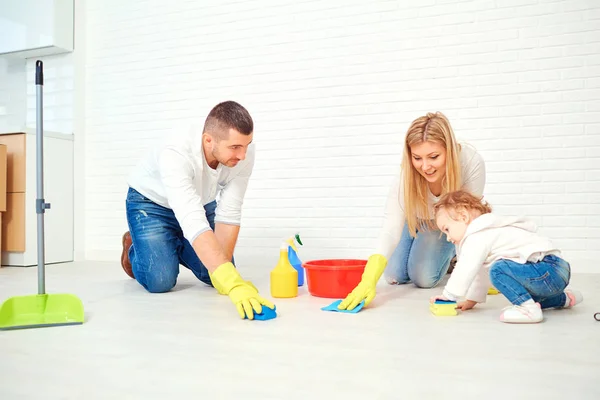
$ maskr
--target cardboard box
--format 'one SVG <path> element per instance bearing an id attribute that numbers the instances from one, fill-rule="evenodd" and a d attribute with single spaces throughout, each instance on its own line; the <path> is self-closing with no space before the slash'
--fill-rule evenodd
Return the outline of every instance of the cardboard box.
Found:
<path id="1" fill-rule="evenodd" d="M 6 212 L 7 178 L 7 146 L 4 144 L 0 144 L 0 212 Z"/>

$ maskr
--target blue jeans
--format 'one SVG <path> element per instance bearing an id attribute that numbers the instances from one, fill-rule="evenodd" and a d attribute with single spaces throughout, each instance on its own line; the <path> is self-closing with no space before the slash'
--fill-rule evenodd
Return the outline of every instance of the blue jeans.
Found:
<path id="1" fill-rule="evenodd" d="M 172 210 L 158 205 L 132 188 L 129 188 L 126 200 L 126 214 L 132 242 L 129 252 L 129 257 L 135 279 L 148 291 L 154 293 L 162 293 L 171 290 L 176 284 L 180 264 L 191 270 L 198 279 L 208 285 L 212 286 L 208 271 L 199 258 L 188 240 L 183 236 L 183 232 Z M 216 200 L 205 205 L 206 217 L 213 231 L 216 206 Z"/>
<path id="2" fill-rule="evenodd" d="M 564 290 L 570 282 L 570 264 L 558 256 L 549 255 L 537 263 L 528 262 L 523 264 L 508 260 L 499 260 L 493 263 L 488 272 L 492 283 L 512 304 L 519 305 L 528 300 L 533 300 L 540 303 L 541 308 L 557 308 L 565 306 L 566 298 Z"/>
<path id="3" fill-rule="evenodd" d="M 446 240 L 439 230 L 418 230 L 416 238 L 411 237 L 406 223 L 405 223 L 399 243 L 395 250 L 390 257 L 385 272 L 385 277 L 388 283 L 401 284 L 412 282 L 419 288 L 431 288 L 436 286 L 447 272 L 451 261 L 455 254 L 455 246 Z"/>

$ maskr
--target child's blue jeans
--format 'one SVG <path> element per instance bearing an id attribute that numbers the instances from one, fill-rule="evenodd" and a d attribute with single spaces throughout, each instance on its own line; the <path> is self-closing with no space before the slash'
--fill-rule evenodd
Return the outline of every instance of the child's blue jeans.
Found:
<path id="1" fill-rule="evenodd" d="M 532 299 L 540 304 L 543 309 L 564 307 L 566 300 L 564 290 L 570 282 L 570 264 L 561 258 L 554 255 L 549 255 L 537 263 L 529 262 L 522 264 L 508 260 L 498 260 L 491 265 L 489 272 L 491 282 L 512 304 L 519 305 L 528 300 Z"/>
<path id="2" fill-rule="evenodd" d="M 129 257 L 136 280 L 148 291 L 154 293 L 167 292 L 175 286 L 179 272 L 179 265 L 181 264 L 190 269 L 199 280 L 212 287 L 212 283 L 208 271 L 199 258 L 188 240 L 183 236 L 183 232 L 172 210 L 158 205 L 132 188 L 129 188 L 126 201 L 126 212 L 128 224 L 132 240 L 132 245 L 129 250 Z M 214 230 L 214 222 L 216 206 L 216 200 L 204 206 L 210 227 Z"/>
<path id="3" fill-rule="evenodd" d="M 431 288 L 436 286 L 444 276 L 448 270 L 450 262 L 455 255 L 455 246 L 446 240 L 439 230 L 425 230 L 417 231 L 416 239 L 410 236 L 407 223 L 405 223 L 399 243 L 389 259 L 385 272 L 385 278 L 388 283 L 403 284 L 411 282 L 422 288 Z"/>

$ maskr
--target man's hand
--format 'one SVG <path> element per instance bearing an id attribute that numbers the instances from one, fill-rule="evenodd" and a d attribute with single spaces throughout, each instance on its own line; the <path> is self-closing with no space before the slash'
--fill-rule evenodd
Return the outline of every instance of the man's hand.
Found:
<path id="1" fill-rule="evenodd" d="M 243 320 L 245 316 L 250 320 L 254 319 L 254 314 L 258 314 L 262 313 L 262 307 L 263 305 L 274 310 L 274 305 L 266 299 L 262 298 L 250 283 L 246 283 L 246 284 L 238 286 L 233 289 L 229 292 L 229 297 L 236 306 L 238 313 Z"/>
<path id="2" fill-rule="evenodd" d="M 250 282 L 243 280 L 231 262 L 226 262 L 218 267 L 215 271 L 209 274 L 212 282 L 219 293 L 228 295 L 237 308 L 238 313 L 243 320 L 246 316 L 250 320 L 254 319 L 254 313 L 258 314 L 262 313 L 262 305 L 274 309 L 274 305 L 270 302 L 259 295 L 255 286 Z"/>
<path id="3" fill-rule="evenodd" d="M 365 300 L 364 307 L 368 306 L 374 298 L 376 294 L 376 285 L 382 274 L 387 263 L 387 259 L 382 255 L 375 254 L 369 257 L 368 261 L 362 276 L 361 281 L 355 288 L 338 306 L 338 310 L 353 310 L 361 301 Z"/>
<path id="4" fill-rule="evenodd" d="M 470 300 L 466 300 L 457 304 L 456 309 L 458 309 L 464 311 L 472 309 L 477 303 L 478 302 Z"/>

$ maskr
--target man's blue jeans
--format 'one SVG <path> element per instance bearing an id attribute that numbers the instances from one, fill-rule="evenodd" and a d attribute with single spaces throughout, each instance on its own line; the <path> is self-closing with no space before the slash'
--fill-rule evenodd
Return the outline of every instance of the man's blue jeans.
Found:
<path id="1" fill-rule="evenodd" d="M 455 246 L 446 240 L 439 230 L 418 230 L 416 238 L 411 237 L 406 223 L 405 223 L 399 243 L 395 250 L 390 257 L 385 272 L 385 278 L 388 283 L 401 284 L 412 282 L 418 287 L 425 288 L 431 288 L 436 286 L 447 272 L 451 261 L 455 254 Z"/>
<path id="2" fill-rule="evenodd" d="M 549 255 L 537 263 L 528 262 L 523 264 L 508 260 L 498 260 L 491 265 L 489 272 L 491 282 L 512 304 L 519 305 L 530 299 L 540 303 L 541 308 L 559 308 L 564 306 L 566 302 L 566 295 L 563 290 L 569 285 L 571 272 L 569 263 L 561 258 L 554 255 Z"/>
<path id="3" fill-rule="evenodd" d="M 181 264 L 190 269 L 198 279 L 208 285 L 212 286 L 208 271 L 202 263 L 188 240 L 183 236 L 183 232 L 172 210 L 158 205 L 132 188 L 129 188 L 126 200 L 126 214 L 132 242 L 129 252 L 129 257 L 136 280 L 148 291 L 154 293 L 160 293 L 169 291 L 175 286 L 179 272 L 179 265 Z M 216 200 L 204 206 L 207 219 L 213 231 L 216 206 Z"/>

